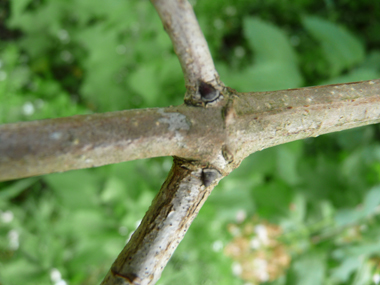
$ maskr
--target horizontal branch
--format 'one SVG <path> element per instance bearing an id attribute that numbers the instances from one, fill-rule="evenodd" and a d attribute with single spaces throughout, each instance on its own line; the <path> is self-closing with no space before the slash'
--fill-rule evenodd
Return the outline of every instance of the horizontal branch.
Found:
<path id="1" fill-rule="evenodd" d="M 224 141 L 223 127 L 220 110 L 189 107 L 183 106 L 176 107 L 122 111 L 111 113 L 84 115 L 11 124 L 0 125 L 0 181 L 30 176 L 92 167 L 138 159 L 163 156 L 177 156 L 198 159 L 202 157 L 207 158 L 216 154 L 209 149 L 212 144 L 219 145 Z"/>
<path id="2" fill-rule="evenodd" d="M 211 163 L 222 172 L 226 163 L 234 161 L 238 163 L 245 157 L 258 150 L 295 140 L 380 122 L 380 80 L 353 83 L 303 88 L 269 92 L 249 93 L 238 93 L 230 90 L 223 93 L 224 98 L 219 107 L 202 108 L 183 105 L 175 107 L 124 111 L 112 113 L 85 115 L 71 117 L 0 125 L 0 180 L 4 180 L 74 169 L 85 168 L 131 160 L 161 156 L 176 156 Z"/>
<path id="3" fill-rule="evenodd" d="M 227 109 L 228 145 L 231 152 L 236 154 L 237 158 L 242 159 L 254 152 L 273 146 L 292 141 L 357 127 L 380 122 L 380 79 L 375 80 L 334 85 L 310 87 L 269 92 L 249 93 L 240 93 L 235 96 Z"/>

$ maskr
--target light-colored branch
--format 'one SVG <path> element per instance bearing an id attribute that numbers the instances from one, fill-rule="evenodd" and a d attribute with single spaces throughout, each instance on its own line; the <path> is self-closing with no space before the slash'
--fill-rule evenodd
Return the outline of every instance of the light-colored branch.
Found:
<path id="1" fill-rule="evenodd" d="M 173 166 L 166 181 L 163 185 L 159 193 L 153 201 L 151 206 L 145 216 L 140 225 L 114 263 L 102 283 L 104 285 L 128 284 L 139 285 L 149 285 L 154 284 L 159 279 L 164 268 L 180 242 L 183 238 L 191 223 L 198 213 L 203 204 L 221 177 L 216 174 L 210 182 L 205 179 L 206 171 L 215 171 L 211 169 L 202 169 L 199 164 L 175 158 Z"/>
<path id="2" fill-rule="evenodd" d="M 161 156 L 177 156 L 198 159 L 202 157 L 208 158 L 216 153 L 208 150 L 212 144 L 220 145 L 224 138 L 220 110 L 190 107 L 184 106 L 152 109 L 133 110 L 102 114 L 82 115 L 64 118 L 0 125 L 0 181 L 43 174 L 97 166 L 125 161 Z"/>
<path id="3" fill-rule="evenodd" d="M 158 280 L 164 268 L 209 194 L 219 180 L 228 174 L 240 164 L 241 160 L 252 152 L 274 145 L 321 134 L 380 121 L 380 80 L 364 82 L 259 93 L 236 93 L 232 90 L 222 109 L 216 109 L 222 112 L 226 139 L 222 145 L 216 144 L 214 148 L 219 149 L 215 158 L 209 157 L 212 168 L 207 164 L 197 161 L 191 161 L 177 158 L 168 177 L 137 230 L 114 263 L 103 281 L 102 285 L 130 284 L 137 285 L 152 285 Z M 209 109 L 198 108 L 205 112 Z"/>
<path id="4" fill-rule="evenodd" d="M 218 75 L 213 62 L 207 43 L 201 30 L 190 3 L 185 0 L 151 0 L 159 15 L 166 31 L 169 35 L 172 41 L 176 53 L 180 61 L 185 77 L 186 86 L 188 90 L 196 92 L 200 80 L 209 83 L 215 87 L 220 84 Z"/>
<path id="5" fill-rule="evenodd" d="M 228 126 L 227 143 L 229 149 L 238 159 L 242 159 L 254 152 L 273 146 L 308 137 L 316 137 L 322 134 L 334 132 L 380 122 L 380 79 L 375 80 L 334 85 L 310 87 L 269 92 L 237 94 L 230 103 L 226 113 L 226 125 Z"/>
<path id="6" fill-rule="evenodd" d="M 0 181 L 52 172 L 96 166 L 130 160 L 159 156 L 177 156 L 167 179 L 138 228 L 116 260 L 102 283 L 108 285 L 124 284 L 143 285 L 154 284 L 159 278 L 163 269 L 211 191 L 221 178 L 229 174 L 248 155 L 258 150 L 295 140 L 373 123 L 380 122 L 380 80 L 346 84 L 269 92 L 243 94 L 224 87 L 217 74 L 210 53 L 191 6 L 186 0 L 151 0 L 155 7 L 172 41 L 184 72 L 187 90 L 185 102 L 205 108 L 184 105 L 171 108 L 135 110 L 112 113 L 89 115 L 13 124 L 0 126 Z M 217 98 L 221 95 L 216 103 L 207 104 Z"/>
<path id="7" fill-rule="evenodd" d="M 229 162 L 234 161 L 238 164 L 243 158 L 256 151 L 276 145 L 299 139 L 380 122 L 380 79 L 362 82 L 268 92 L 250 93 L 239 93 L 229 90 L 223 93 L 224 98 L 219 107 L 203 108 L 183 105 L 169 108 L 132 110 L 113 113 L 98 114 L 3 125 L 0 126 L 0 180 L 5 180 L 60 171 L 64 171 L 157 156 L 176 156 L 210 163 L 222 173 Z"/>

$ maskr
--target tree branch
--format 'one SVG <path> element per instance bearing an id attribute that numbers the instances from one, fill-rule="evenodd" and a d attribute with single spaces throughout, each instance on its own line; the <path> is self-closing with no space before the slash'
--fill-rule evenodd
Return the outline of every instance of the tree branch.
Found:
<path id="1" fill-rule="evenodd" d="M 225 140 L 219 149 L 219 155 L 212 160 L 214 163 L 207 164 L 177 158 L 168 177 L 137 230 L 129 242 L 113 264 L 102 284 L 106 285 L 123 284 L 146 285 L 155 283 L 159 278 L 163 269 L 186 232 L 204 202 L 218 181 L 238 166 L 243 158 L 256 150 L 302 138 L 319 135 L 325 133 L 368 124 L 380 121 L 380 79 L 372 81 L 269 92 L 253 93 L 235 93 L 232 89 L 222 111 L 224 116 Z M 205 112 L 209 109 L 198 108 Z"/>
<path id="2" fill-rule="evenodd" d="M 214 169 L 202 169 L 201 165 L 176 158 L 168 177 L 145 216 L 140 225 L 114 263 L 102 283 L 107 285 L 114 284 L 126 284 L 143 285 L 154 284 L 159 279 L 164 268 L 201 208 L 214 187 L 221 178 Z M 213 176 L 212 181 L 205 178 Z M 216 175 L 209 175 L 213 173 Z"/>
<path id="3" fill-rule="evenodd" d="M 195 96 L 201 81 L 211 84 L 215 88 L 220 90 L 223 85 L 220 81 L 211 56 L 207 43 L 201 30 L 191 5 L 187 0 L 151 0 L 159 15 L 166 31 L 169 35 L 172 41 L 176 53 L 178 57 L 184 73 L 186 86 L 188 92 L 184 100 L 191 100 Z"/>
<path id="4" fill-rule="evenodd" d="M 236 94 L 226 109 L 226 123 L 228 127 L 227 144 L 231 152 L 235 154 L 238 159 L 242 159 L 254 152 L 273 146 L 308 137 L 316 137 L 322 134 L 334 132 L 380 122 L 380 79 L 368 81 L 322 86 L 266 92 Z"/>
<path id="5" fill-rule="evenodd" d="M 125 161 L 161 156 L 177 156 L 198 159 L 204 156 L 206 159 L 215 154 L 207 150 L 214 142 L 217 146 L 224 140 L 222 127 L 221 110 L 190 107 L 184 106 L 152 109 L 133 110 L 102 114 L 82 115 L 70 117 L 37 121 L 0 125 L 0 181 L 55 172 L 66 171 L 74 169 L 86 168 Z M 211 134 L 213 135 L 204 137 L 204 134 Z"/>
<path id="6" fill-rule="evenodd" d="M 237 164 L 245 157 L 258 150 L 299 139 L 380 122 L 380 79 L 370 81 L 267 92 L 249 93 L 238 93 L 229 89 L 222 93 L 224 97 L 219 106 L 208 108 L 202 108 L 183 105 L 176 107 L 134 110 L 111 113 L 87 115 L 12 124 L 0 125 L 0 180 L 5 180 L 74 169 L 84 168 L 137 159 L 161 156 L 176 156 L 210 163 L 221 172 L 233 157 Z"/>
<path id="7" fill-rule="evenodd" d="M 206 199 L 219 180 L 237 167 L 244 158 L 255 151 L 294 140 L 355 127 L 380 121 L 380 80 L 337 85 L 257 93 L 240 93 L 225 87 L 220 81 L 204 38 L 190 4 L 183 0 L 152 0 L 171 39 L 185 75 L 187 91 L 185 101 L 188 105 L 158 109 L 134 110 L 4 125 L 0 127 L 0 180 L 4 180 L 59 171 L 90 167 L 136 159 L 160 156 L 177 156 L 168 177 L 140 225 L 112 266 L 102 284 L 128 284 L 141 285 L 154 284 Z"/>

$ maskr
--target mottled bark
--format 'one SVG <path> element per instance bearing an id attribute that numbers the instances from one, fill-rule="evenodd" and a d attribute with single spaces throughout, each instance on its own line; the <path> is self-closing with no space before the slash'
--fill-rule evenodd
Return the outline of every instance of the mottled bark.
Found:
<path id="1" fill-rule="evenodd" d="M 215 154 L 210 149 L 212 145 L 218 146 L 224 141 L 224 137 L 221 113 L 221 109 L 207 108 L 207 109 L 184 106 L 175 107 L 124 111 L 111 113 L 75 116 L 71 117 L 1 125 L 0 130 L 0 181 L 73 169 L 85 168 L 138 159 L 161 156 L 177 156 L 198 159 L 203 156 L 206 160 Z"/>
<path id="2" fill-rule="evenodd" d="M 216 170 L 210 169 L 202 169 L 202 166 L 197 163 L 179 159 L 175 159 L 173 166 L 166 181 L 159 192 L 145 216 L 140 225 L 114 263 L 102 283 L 103 284 L 128 284 L 141 285 L 154 284 L 159 279 L 164 268 L 178 245 L 185 235 L 191 223 L 198 213 L 203 204 L 220 178 L 219 175 L 214 176 L 209 185 L 205 185 L 205 173 Z"/>

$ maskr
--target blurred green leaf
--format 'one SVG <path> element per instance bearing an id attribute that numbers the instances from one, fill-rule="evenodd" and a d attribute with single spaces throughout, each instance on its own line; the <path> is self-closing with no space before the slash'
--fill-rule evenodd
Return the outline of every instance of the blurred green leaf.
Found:
<path id="1" fill-rule="evenodd" d="M 103 216 L 101 212 L 96 209 L 81 209 L 76 211 L 69 216 L 68 223 L 72 225 L 72 230 L 74 234 L 82 233 L 91 236 L 98 235 L 104 231 L 107 224 L 107 219 Z"/>
<path id="2" fill-rule="evenodd" d="M 368 192 L 367 193 L 363 202 L 363 214 L 366 215 L 370 215 L 375 214 L 375 213 L 380 205 L 380 186 L 375 186 Z"/>
<path id="3" fill-rule="evenodd" d="M 367 192 L 363 203 L 360 208 L 354 209 L 344 209 L 340 210 L 336 213 L 335 220 L 338 226 L 343 226 L 356 223 L 361 219 L 367 216 L 374 214 L 377 210 L 380 204 L 380 186 L 374 186 L 371 190 Z"/>
<path id="4" fill-rule="evenodd" d="M 335 216 L 335 221 L 338 226 L 344 226 L 356 223 L 358 221 L 363 217 L 363 215 L 362 211 L 358 210 L 350 209 L 344 209 L 337 211 L 337 212 Z"/>
<path id="5" fill-rule="evenodd" d="M 255 52 L 255 63 L 258 64 L 270 62 L 276 63 L 277 62 L 287 63 L 291 66 L 295 65 L 296 61 L 297 61 L 295 52 L 291 46 L 285 33 L 273 24 L 264 21 L 258 18 L 244 18 L 243 25 L 244 23 L 244 36 L 248 41 L 252 50 Z"/>
<path id="6" fill-rule="evenodd" d="M 374 284 L 371 282 L 374 282 L 373 273 L 373 266 L 368 262 L 366 262 L 362 264 L 361 268 L 358 269 L 356 273 L 355 277 L 352 283 L 354 285 L 361 285 Z"/>
<path id="7" fill-rule="evenodd" d="M 340 249 L 336 249 L 333 253 L 332 251 L 332 256 L 337 259 L 344 260 L 347 258 L 351 257 L 362 258 L 366 258 L 374 254 L 379 254 L 380 250 L 380 241 L 376 240 L 372 242 L 367 242 L 361 243 L 357 245 L 351 245 L 344 247 Z"/>
<path id="8" fill-rule="evenodd" d="M 330 277 L 338 282 L 348 282 L 348 280 L 351 274 L 355 271 L 361 266 L 362 262 L 359 258 L 355 257 L 351 257 L 344 260 L 343 261 L 338 267 L 333 269 Z"/>
<path id="9" fill-rule="evenodd" d="M 296 281 L 292 284 L 303 285 L 315 285 L 324 284 L 325 273 L 326 269 L 326 256 L 322 253 L 313 253 L 311 252 L 303 256 L 299 259 L 295 261 L 292 267 L 296 276 Z"/>
<path id="10" fill-rule="evenodd" d="M 296 142 L 258 152 L 243 161 L 240 167 L 220 183 L 203 207 L 162 275 L 161 284 L 182 283 L 216 285 L 244 284 L 248 282 L 233 274 L 231 259 L 224 255 L 223 248 L 232 239 L 228 224 L 253 218 L 279 223 L 286 236 L 278 241 L 292 253 L 293 267 L 271 284 L 369 284 L 371 277 L 371 258 L 379 255 L 378 239 L 380 226 L 377 211 L 380 177 L 379 127 L 367 127 Z M 46 1 L 10 1 L 10 11 L 5 4 L 0 47 L 0 119 L 1 123 L 131 108 L 158 107 L 182 103 L 185 87 L 180 65 L 156 12 L 149 1 L 56 0 Z M 57 267 L 68 284 L 98 284 L 114 259 L 147 210 L 170 168 L 172 158 L 156 158 L 46 176 L 37 183 L 30 182 L 35 178 L 5 183 L 0 195 L 0 238 L 0 282 L 5 285 L 32 284 L 51 284 L 50 270 Z M 210 0 L 193 2 L 195 11 L 209 44 L 219 73 L 224 82 L 240 91 L 272 90 L 298 87 L 303 84 L 332 83 L 370 79 L 380 76 L 380 52 L 375 49 L 378 45 L 377 21 L 380 17 L 377 1 L 326 2 L 323 6 L 318 1 L 298 0 L 290 5 L 287 1 Z M 19 249 L 11 249 L 9 234 L 12 230 L 19 233 Z M 338 20 L 351 31 L 341 27 L 318 17 Z M 364 257 L 360 266 L 356 268 L 348 261 L 357 260 L 359 256 Z M 303 24 L 299 17 L 312 11 L 318 16 L 305 16 Z M 364 56 L 364 45 L 369 52 Z M 326 60 L 331 67 L 326 69 Z"/>
<path id="11" fill-rule="evenodd" d="M 153 103 L 157 100 L 161 90 L 156 76 L 157 72 L 153 66 L 144 66 L 139 68 L 133 73 L 130 76 L 128 81 L 134 91 L 141 95 L 146 101 L 146 105 L 153 106 Z"/>
<path id="12" fill-rule="evenodd" d="M 364 46 L 355 36 L 344 28 L 336 24 L 315 16 L 305 16 L 303 19 L 303 24 L 310 34 L 320 42 L 325 56 L 329 62 L 331 68 L 329 72 L 331 76 L 337 76 L 342 70 L 353 67 L 354 65 L 363 61 L 365 54 Z"/>
<path id="13" fill-rule="evenodd" d="M 20 17 L 29 3 L 30 3 L 30 0 L 22 0 L 18 1 L 12 1 L 11 4 L 12 14 L 14 18 L 16 17 Z"/>
<path id="14" fill-rule="evenodd" d="M 277 172 L 280 177 L 290 185 L 294 185 L 300 182 L 300 177 L 297 169 L 298 163 L 298 159 L 301 157 L 303 149 L 303 141 L 298 141 L 282 145 L 277 148 Z"/>
<path id="15" fill-rule="evenodd" d="M 23 191 L 32 185 L 40 179 L 39 177 L 30 177 L 32 178 L 28 178 L 20 180 L 14 183 L 9 186 L 0 189 L 0 199 L 10 199 L 14 198 L 20 194 Z"/>
<path id="16" fill-rule="evenodd" d="M 94 207 L 96 205 L 98 205 L 98 197 L 94 194 L 97 194 L 99 190 L 99 179 L 96 175 L 92 175 L 91 170 L 79 170 L 63 173 L 51 174 L 44 177 L 44 181 L 54 190 L 56 194 L 60 199 L 61 203 L 66 207 L 74 209 Z"/>
<path id="17" fill-rule="evenodd" d="M 295 53 L 285 33 L 272 24 L 259 19 L 250 17 L 244 19 L 244 34 L 255 54 L 255 60 L 253 65 L 242 71 L 236 72 L 229 70 L 226 66 L 220 65 L 220 72 L 223 79 L 233 87 L 243 92 L 254 91 L 276 90 L 280 89 L 293 88 L 301 86 L 303 81 L 302 76 L 298 69 L 298 65 Z"/>
<path id="18" fill-rule="evenodd" d="M 110 177 L 107 181 L 102 192 L 100 197 L 103 202 L 107 203 L 112 202 L 116 202 L 125 196 L 126 190 L 125 192 L 125 187 L 126 187 L 125 183 L 116 177 Z"/>
<path id="19" fill-rule="evenodd" d="M 360 65 L 353 69 L 352 69 L 346 74 L 324 81 L 320 83 L 321 85 L 345 83 L 352 82 L 368 80 L 376 79 L 380 77 L 380 51 L 373 51 L 368 55 Z"/>
<path id="20" fill-rule="evenodd" d="M 364 68 L 358 68 L 352 70 L 347 74 L 324 81 L 320 83 L 322 85 L 337 84 L 353 82 L 368 80 L 376 79 L 380 77 L 379 75 L 380 75 L 378 71 L 374 69 Z"/>
<path id="21" fill-rule="evenodd" d="M 292 202 L 292 209 L 294 209 L 290 212 L 290 216 L 291 220 L 295 222 L 300 225 L 305 222 L 306 215 L 307 211 L 306 204 L 306 200 L 304 196 L 300 193 L 298 193 L 294 198 Z"/>
<path id="22" fill-rule="evenodd" d="M 272 181 L 274 182 L 264 184 L 254 188 L 252 191 L 257 210 L 257 214 L 262 217 L 271 220 L 276 220 L 287 212 L 290 203 L 293 198 L 293 194 L 294 194 L 289 185 L 287 185 L 278 181 Z"/>
<path id="23" fill-rule="evenodd" d="M 31 279 L 34 284 L 38 284 L 45 285 L 51 284 L 47 274 L 41 277 L 41 270 L 36 262 L 32 262 L 22 258 L 19 258 L 11 263 L 1 264 L 0 279 L 3 285 L 30 284 Z M 19 273 L 22 272 L 22 274 Z"/>

